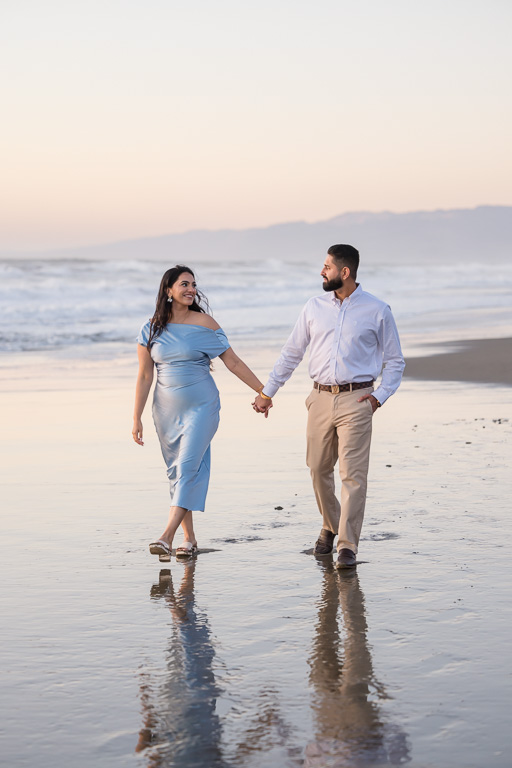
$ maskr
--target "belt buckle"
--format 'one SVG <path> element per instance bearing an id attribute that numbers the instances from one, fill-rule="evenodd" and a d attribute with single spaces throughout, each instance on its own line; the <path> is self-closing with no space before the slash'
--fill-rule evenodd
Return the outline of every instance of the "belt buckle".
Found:
<path id="1" fill-rule="evenodd" d="M 331 392 L 334 394 L 339 394 L 340 388 L 340 386 L 338 385 L 332 385 L 331 388 Z"/>

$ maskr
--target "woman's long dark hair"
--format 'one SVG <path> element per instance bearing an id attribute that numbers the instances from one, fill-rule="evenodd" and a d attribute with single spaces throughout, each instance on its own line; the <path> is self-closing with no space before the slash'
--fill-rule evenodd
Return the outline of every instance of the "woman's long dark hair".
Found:
<path id="1" fill-rule="evenodd" d="M 185 265 L 176 265 L 165 272 L 161 280 L 156 302 L 156 307 L 151 322 L 149 337 L 147 345 L 148 350 L 150 350 L 150 345 L 163 331 L 171 319 L 172 309 L 172 302 L 168 302 L 168 291 L 178 280 L 183 273 L 190 273 L 195 280 L 194 271 Z M 196 297 L 189 308 L 192 311 L 205 313 L 209 306 L 207 298 L 197 289 Z"/>

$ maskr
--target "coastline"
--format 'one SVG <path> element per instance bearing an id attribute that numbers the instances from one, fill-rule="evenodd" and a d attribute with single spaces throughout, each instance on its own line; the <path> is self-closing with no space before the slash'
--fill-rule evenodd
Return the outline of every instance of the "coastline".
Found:
<path id="1" fill-rule="evenodd" d="M 493 338 L 458 341 L 452 341 L 436 344 L 435 349 L 444 348 L 444 352 L 417 357 L 406 357 L 406 365 L 404 377 L 420 380 L 441 381 L 457 381 L 480 384 L 494 384 L 512 386 L 512 338 Z"/>

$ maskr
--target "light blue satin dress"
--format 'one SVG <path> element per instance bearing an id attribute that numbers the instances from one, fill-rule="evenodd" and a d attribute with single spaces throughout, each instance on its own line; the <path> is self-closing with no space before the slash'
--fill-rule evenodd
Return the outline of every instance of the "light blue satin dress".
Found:
<path id="1" fill-rule="evenodd" d="M 218 427 L 220 404 L 219 393 L 210 372 L 210 360 L 225 352 L 230 345 L 224 332 L 220 329 L 215 331 L 198 325 L 179 324 L 169 323 L 161 334 L 151 343 L 151 356 L 155 364 L 157 375 L 153 401 L 153 418 L 166 465 L 170 485 L 171 505 L 195 511 L 204 511 L 210 475 L 210 443 Z M 141 327 L 137 342 L 146 347 L 151 325 L 149 321 Z"/>

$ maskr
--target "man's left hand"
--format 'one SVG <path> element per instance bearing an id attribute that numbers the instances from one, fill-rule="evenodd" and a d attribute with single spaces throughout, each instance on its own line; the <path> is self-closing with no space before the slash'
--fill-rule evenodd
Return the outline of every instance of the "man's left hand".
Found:
<path id="1" fill-rule="evenodd" d="M 378 406 L 378 402 L 376 398 L 371 394 L 367 394 L 362 396 L 358 399 L 358 402 L 362 402 L 367 399 L 369 399 L 372 407 L 372 411 L 374 414 Z"/>

